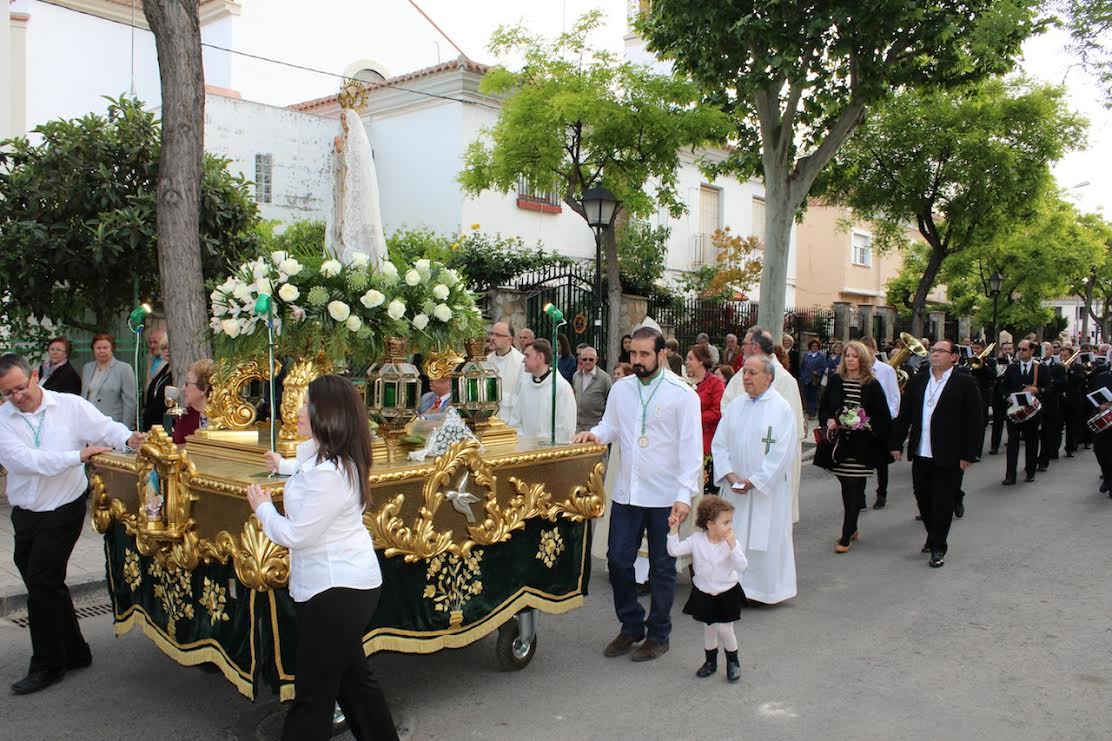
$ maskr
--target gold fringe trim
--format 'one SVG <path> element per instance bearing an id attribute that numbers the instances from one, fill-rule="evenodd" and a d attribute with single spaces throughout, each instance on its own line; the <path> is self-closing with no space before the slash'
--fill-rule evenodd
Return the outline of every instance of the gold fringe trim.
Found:
<path id="1" fill-rule="evenodd" d="M 228 681 L 242 694 L 251 700 L 255 699 L 254 688 L 249 678 L 245 679 L 242 673 L 230 660 L 219 646 L 207 640 L 190 645 L 197 647 L 186 650 L 172 642 L 152 620 L 140 606 L 134 605 L 114 624 L 114 632 L 117 637 L 127 634 L 134 626 L 139 626 L 144 634 L 165 654 L 177 663 L 184 666 L 195 666 L 208 662 L 217 666 Z"/>

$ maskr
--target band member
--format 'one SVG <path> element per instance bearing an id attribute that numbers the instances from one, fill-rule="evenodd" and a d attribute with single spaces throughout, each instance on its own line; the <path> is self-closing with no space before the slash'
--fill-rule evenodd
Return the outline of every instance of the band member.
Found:
<path id="1" fill-rule="evenodd" d="M 930 371 L 910 380 L 902 400 L 899 416 L 894 427 L 892 453 L 897 460 L 901 457 L 904 441 L 908 440 L 908 457 L 912 460 L 913 486 L 927 535 L 922 551 L 930 553 L 929 565 L 934 568 L 942 567 L 948 548 L 947 538 L 954 511 L 954 497 L 959 489 L 961 474 L 978 458 L 983 437 L 983 423 L 980 417 L 981 403 L 976 382 L 970 376 L 953 372 L 958 356 L 952 339 L 940 339 L 934 343 L 929 357 Z"/>
<path id="2" fill-rule="evenodd" d="M 1042 419 L 1040 427 L 1040 450 L 1038 464 L 1038 471 L 1047 471 L 1050 460 L 1058 460 L 1062 439 L 1062 397 L 1067 389 L 1068 381 L 1066 369 L 1054 352 L 1052 342 L 1042 342 L 1043 356 L 1042 369 L 1047 376 L 1048 386 L 1042 397 L 1043 408 L 1041 413 Z"/>
<path id="3" fill-rule="evenodd" d="M 1009 342 L 1002 342 L 1000 352 L 996 358 L 996 380 L 991 400 L 992 406 L 992 425 L 989 454 L 994 455 L 998 453 L 1001 439 L 1005 424 L 1008 404 L 1003 392 L 1002 375 L 1009 364 L 1014 361 L 1013 344 Z"/>
<path id="4" fill-rule="evenodd" d="M 1006 475 L 1001 484 L 1008 486 L 1015 485 L 1019 447 L 1021 438 L 1025 448 L 1025 466 L 1026 482 L 1034 481 L 1038 461 L 1040 413 L 1036 413 L 1021 422 L 1016 422 L 1009 416 L 1007 423 L 1008 433 Z M 1033 358 L 1033 342 L 1025 338 L 1019 342 L 1017 359 L 1008 366 L 1001 379 L 1002 392 L 1007 400 L 1011 394 L 1022 392 L 1033 394 L 1037 398 L 1048 385 L 1047 373 L 1040 371 L 1039 362 Z"/>
<path id="5" fill-rule="evenodd" d="M 1107 429 L 1093 435 L 1093 447 L 1101 472 L 1102 482 L 1100 488 L 1100 492 L 1108 492 L 1112 498 L 1112 430 Z M 1090 394 L 1102 388 L 1112 392 L 1112 372 L 1107 364 L 1093 374 L 1090 380 Z M 1090 405 L 1089 414 L 1096 412 L 1097 405 Z"/>
<path id="6" fill-rule="evenodd" d="M 1065 442 L 1065 457 L 1072 458 L 1078 449 L 1081 439 L 1081 429 L 1086 426 L 1086 414 L 1089 405 L 1085 397 L 1086 376 L 1084 366 L 1079 358 L 1067 367 L 1067 382 L 1066 391 L 1063 397 L 1062 414 Z M 1060 352 L 1060 359 L 1065 363 L 1073 354 L 1072 349 L 1064 346 Z"/>

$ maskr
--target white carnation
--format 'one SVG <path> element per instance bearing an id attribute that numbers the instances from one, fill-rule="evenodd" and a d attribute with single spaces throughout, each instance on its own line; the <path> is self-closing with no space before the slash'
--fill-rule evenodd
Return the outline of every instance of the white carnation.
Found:
<path id="1" fill-rule="evenodd" d="M 343 322 L 350 316 L 350 308 L 346 303 L 336 300 L 334 300 L 327 305 L 328 312 L 332 319 L 338 322 Z"/>
<path id="2" fill-rule="evenodd" d="M 271 281 L 265 278 L 260 278 L 255 283 L 253 287 L 254 292 L 259 295 L 273 295 Z"/>
<path id="3" fill-rule="evenodd" d="M 323 277 L 329 278 L 337 275 L 342 271 L 342 266 L 340 262 L 334 259 L 330 259 L 321 264 L 320 273 Z"/>
<path id="4" fill-rule="evenodd" d="M 431 268 L 431 264 L 430 260 L 426 258 L 422 258 L 415 262 L 415 268 L 419 271 L 423 273 L 428 273 Z"/>
<path id="5" fill-rule="evenodd" d="M 419 313 L 413 318 L 412 323 L 417 330 L 423 330 L 429 324 L 429 317 L 423 313 Z"/>
<path id="6" fill-rule="evenodd" d="M 235 319 L 226 319 L 221 322 L 221 329 L 228 337 L 234 339 L 240 334 L 241 328 L 241 324 L 239 320 Z"/>
<path id="7" fill-rule="evenodd" d="M 460 280 L 457 272 L 453 269 L 446 269 L 441 274 L 441 278 L 447 286 L 451 287 L 457 284 Z"/>
<path id="8" fill-rule="evenodd" d="M 412 286 L 418 285 L 421 281 L 421 276 L 416 269 L 411 269 L 406 272 L 404 280 L 407 285 Z"/>
<path id="9" fill-rule="evenodd" d="M 390 318 L 396 320 L 400 319 L 405 315 L 406 309 L 405 303 L 398 299 L 391 301 L 387 308 L 387 313 Z"/>
<path id="10" fill-rule="evenodd" d="M 433 316 L 441 322 L 448 322 L 453 316 L 452 310 L 445 304 L 441 303 L 436 306 L 433 311 Z"/>
<path id="11" fill-rule="evenodd" d="M 270 272 L 270 266 L 265 263 L 266 262 L 261 259 L 251 264 L 252 275 L 256 279 L 266 277 Z"/>
<path id="12" fill-rule="evenodd" d="M 441 301 L 446 300 L 450 294 L 450 289 L 445 284 L 438 284 L 432 288 L 432 293 L 435 298 Z"/>
<path id="13" fill-rule="evenodd" d="M 295 285 L 287 283 L 280 288 L 278 292 L 278 295 L 283 301 L 290 302 L 296 301 L 300 296 L 300 291 Z"/>
<path id="14" fill-rule="evenodd" d="M 346 323 L 347 328 L 352 332 L 357 332 L 362 327 L 363 323 L 360 317 L 356 315 L 352 315 L 347 318 Z"/>
<path id="15" fill-rule="evenodd" d="M 289 258 L 282 261 L 278 267 L 281 273 L 291 276 L 299 274 L 304 267 L 295 259 Z"/>
<path id="16" fill-rule="evenodd" d="M 237 281 L 232 290 L 232 295 L 237 299 L 241 301 L 248 301 L 251 297 L 251 288 L 246 284 L 241 281 Z"/>
<path id="17" fill-rule="evenodd" d="M 271 260 L 275 265 L 280 267 L 282 263 L 288 259 L 288 253 L 285 251 L 273 251 L 271 254 Z"/>
<path id="18" fill-rule="evenodd" d="M 352 255 L 348 266 L 355 269 L 365 268 L 369 263 L 369 256 L 361 252 L 357 252 Z"/>
<path id="19" fill-rule="evenodd" d="M 385 295 L 377 290 L 372 289 L 369 290 L 361 297 L 360 302 L 368 309 L 376 308 L 384 303 L 385 299 Z"/>
<path id="20" fill-rule="evenodd" d="M 383 261 L 379 268 L 379 272 L 381 273 L 388 283 L 392 283 L 396 281 L 399 274 L 396 266 L 392 263 L 388 261 Z"/>

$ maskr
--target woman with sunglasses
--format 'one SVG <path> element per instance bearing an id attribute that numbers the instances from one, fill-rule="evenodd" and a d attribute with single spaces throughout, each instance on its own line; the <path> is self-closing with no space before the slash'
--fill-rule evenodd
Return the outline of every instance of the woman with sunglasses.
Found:
<path id="1" fill-rule="evenodd" d="M 290 476 L 283 489 L 284 516 L 275 509 L 269 492 L 254 484 L 248 488 L 248 499 L 268 538 L 290 550 L 289 594 L 296 604 L 299 626 L 296 653 L 295 697 L 285 720 L 282 737 L 286 741 L 330 738 L 334 705 L 338 701 L 356 739 L 390 740 L 398 738 L 386 699 L 363 652 L 362 637 L 371 624 L 380 596 L 382 577 L 371 537 L 363 521 L 363 513 L 370 505 L 371 438 L 365 407 L 352 383 L 336 375 L 326 375 L 312 381 L 298 416 L 298 434 L 309 439 L 298 446 L 296 458 L 287 460 L 272 452 L 265 453 L 269 470 Z"/>

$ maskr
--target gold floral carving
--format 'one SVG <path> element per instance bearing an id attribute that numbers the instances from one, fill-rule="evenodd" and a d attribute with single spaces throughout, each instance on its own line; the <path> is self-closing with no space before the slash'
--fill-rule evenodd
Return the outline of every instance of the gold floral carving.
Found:
<path id="1" fill-rule="evenodd" d="M 459 356 L 452 348 L 444 351 L 435 351 L 429 352 L 423 367 L 428 378 L 433 379 L 447 378 L 458 365 L 464 361 L 464 357 Z"/>
<path id="2" fill-rule="evenodd" d="M 255 360 L 237 363 L 222 359 L 217 365 L 214 371 L 212 381 L 212 393 L 205 407 L 209 430 L 244 430 L 252 427 L 256 420 L 256 408 L 245 396 L 245 387 L 253 380 L 265 381 L 269 380 L 269 368 Z M 276 371 L 281 367 L 276 362 Z"/>
<path id="3" fill-rule="evenodd" d="M 191 603 L 192 589 L 189 570 L 182 568 L 167 568 L 153 560 L 148 568 L 148 574 L 154 579 L 153 594 L 160 601 L 167 618 L 167 631 L 172 637 L 175 633 L 176 622 L 181 619 L 193 619 L 194 609 Z"/>
<path id="4" fill-rule="evenodd" d="M 299 358 L 291 364 L 283 382 L 283 392 L 280 408 L 282 424 L 279 433 L 279 440 L 288 443 L 293 443 L 298 440 L 297 429 L 297 414 L 304 401 L 309 383 L 319 376 L 332 372 L 332 362 L 322 355 L 315 358 Z"/>
<path id="5" fill-rule="evenodd" d="M 550 570 L 553 567 L 560 554 L 563 553 L 566 547 L 564 539 L 559 530 L 555 528 L 542 531 L 539 546 L 535 558 L 542 561 Z"/>
<path id="6" fill-rule="evenodd" d="M 102 534 L 107 532 L 113 521 L 121 521 L 127 524 L 127 519 L 131 520 L 130 532 L 134 532 L 134 516 L 127 513 L 124 503 L 118 499 L 110 497 L 103 479 L 99 473 L 93 473 L 90 477 L 93 507 L 92 518 L 95 529 Z"/>
<path id="7" fill-rule="evenodd" d="M 524 528 L 526 519 L 540 517 L 551 521 L 556 517 L 551 502 L 551 493 L 546 490 L 544 483 L 529 484 L 512 476 L 509 481 L 517 493 L 504 507 L 499 505 L 496 498 L 492 496 L 487 500 L 486 507 L 487 516 L 484 522 L 468 529 L 476 542 L 487 545 L 508 540 L 513 532 Z"/>
<path id="8" fill-rule="evenodd" d="M 463 610 L 472 597 L 481 594 L 483 589 L 482 581 L 478 578 L 481 574 L 482 549 L 476 549 L 464 556 L 453 553 L 442 553 L 430 559 L 426 571 L 426 580 L 434 583 L 427 584 L 422 597 L 434 601 L 434 611 L 450 613 L 449 626 L 456 627 L 462 624 Z"/>
<path id="9" fill-rule="evenodd" d="M 252 515 L 247 521 L 237 542 L 230 534 L 221 531 L 214 544 L 207 544 L 202 550 L 202 556 L 207 561 L 213 558 L 225 564 L 228 556 L 232 557 L 237 578 L 248 588 L 259 591 L 268 591 L 285 586 L 288 582 L 289 570 L 289 555 L 287 549 L 271 541 L 265 534 L 256 518 Z"/>
<path id="10" fill-rule="evenodd" d="M 201 606 L 205 607 L 210 619 L 210 624 L 214 626 L 219 622 L 229 620 L 226 610 L 227 596 L 227 589 L 214 580 L 204 576 L 203 583 L 202 596 L 198 601 Z"/>
<path id="11" fill-rule="evenodd" d="M 125 549 L 123 571 L 124 579 L 131 591 L 138 590 L 142 582 L 142 571 L 138 553 L 130 549 Z"/>
<path id="12" fill-rule="evenodd" d="M 594 468 L 588 479 L 588 485 L 574 487 L 567 500 L 556 505 L 556 509 L 561 516 L 574 522 L 581 522 L 585 520 L 601 517 L 605 510 L 606 495 L 604 482 L 605 466 L 600 461 Z"/>

